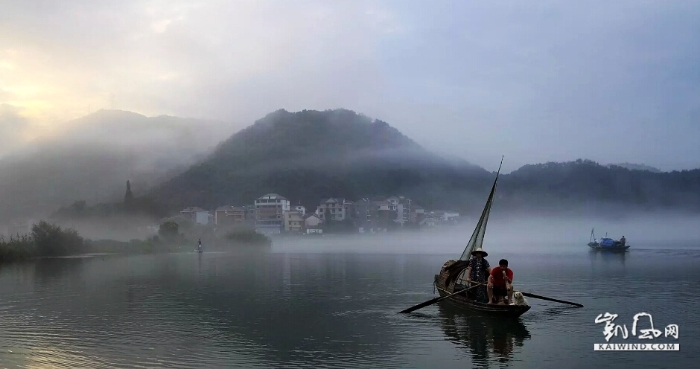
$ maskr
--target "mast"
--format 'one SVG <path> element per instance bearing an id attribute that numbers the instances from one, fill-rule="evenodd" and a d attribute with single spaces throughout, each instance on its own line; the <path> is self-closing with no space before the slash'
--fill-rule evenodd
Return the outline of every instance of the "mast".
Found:
<path id="1" fill-rule="evenodd" d="M 471 257 L 471 253 L 476 249 L 482 247 L 483 241 L 490 212 L 499 175 L 503 160 L 503 156 L 491 190 L 491 191 L 484 208 L 481 216 L 471 237 L 460 258 L 460 260 L 469 260 Z"/>

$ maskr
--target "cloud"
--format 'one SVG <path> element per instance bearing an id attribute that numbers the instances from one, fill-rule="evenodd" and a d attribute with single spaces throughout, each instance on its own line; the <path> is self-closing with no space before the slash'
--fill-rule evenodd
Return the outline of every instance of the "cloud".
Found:
<path id="1" fill-rule="evenodd" d="M 585 3 L 545 1 L 535 4 L 519 2 L 446 2 L 427 4 L 423 1 L 155 1 L 80 1 L 64 3 L 2 2 L 0 10 L 0 89 L 13 94 L 12 104 L 23 108 L 23 114 L 44 123 L 37 135 L 62 128 L 57 124 L 102 108 L 126 109 L 148 115 L 164 114 L 234 121 L 238 129 L 274 110 L 349 108 L 386 121 L 429 148 L 457 154 L 484 166 L 506 155 L 506 171 L 529 162 L 569 160 L 585 157 L 604 162 L 641 162 L 667 170 L 696 165 L 700 152 L 693 138 L 700 134 L 700 77 L 696 71 L 700 58 L 700 29 L 696 20 L 700 15 L 700 4 L 688 2 L 666 3 L 630 0 Z"/>
<path id="2" fill-rule="evenodd" d="M 3 147 L 2 151 L 7 151 L 15 148 L 21 145 L 21 140 L 23 142 L 25 130 L 31 125 L 28 119 L 20 115 L 21 109 L 11 105 L 2 103 L 4 104 L 0 104 L 0 147 Z"/>
<path id="3" fill-rule="evenodd" d="M 10 92 L 0 88 L 0 103 L 7 103 L 5 102 L 13 98 L 14 94 L 10 93 Z"/>

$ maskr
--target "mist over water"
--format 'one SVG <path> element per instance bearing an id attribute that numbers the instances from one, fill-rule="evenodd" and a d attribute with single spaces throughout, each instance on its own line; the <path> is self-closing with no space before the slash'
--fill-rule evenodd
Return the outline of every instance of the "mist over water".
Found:
<path id="1" fill-rule="evenodd" d="M 137 215 L 123 216 L 116 215 L 106 217 L 102 219 L 88 219 L 60 220 L 56 222 L 60 226 L 77 230 L 80 235 L 85 238 L 95 240 L 105 239 L 121 241 L 127 241 L 135 239 L 144 239 L 156 235 L 159 224 L 159 219 L 153 217 Z"/>
<path id="2" fill-rule="evenodd" d="M 505 257 L 509 254 L 526 252 L 538 254 L 547 253 L 567 254 L 587 251 L 591 228 L 595 228 L 595 235 L 599 240 L 607 231 L 608 237 L 616 239 L 625 236 L 632 249 L 700 248 L 700 217 L 695 216 L 660 214 L 656 216 L 643 215 L 614 221 L 592 217 L 580 218 L 540 217 L 514 217 L 502 220 L 492 215 L 489 221 L 484 241 L 483 248 L 491 254 Z M 276 239 L 273 248 L 282 252 L 343 252 L 451 255 L 458 259 L 471 236 L 478 218 L 455 225 L 427 230 L 393 233 L 359 234 L 348 236 L 336 235 L 289 237 Z"/>

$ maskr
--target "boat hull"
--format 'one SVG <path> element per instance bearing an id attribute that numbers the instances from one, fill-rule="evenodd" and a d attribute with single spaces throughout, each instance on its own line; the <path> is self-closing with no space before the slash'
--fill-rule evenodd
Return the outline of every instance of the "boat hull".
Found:
<path id="1" fill-rule="evenodd" d="M 460 307 L 468 310 L 496 316 L 516 318 L 530 310 L 531 306 L 527 305 L 499 305 L 482 303 L 467 299 L 466 297 L 460 294 L 450 297 L 446 299 L 448 302 Z M 440 296 L 444 297 L 451 293 L 442 286 L 436 286 Z"/>
<path id="2" fill-rule="evenodd" d="M 611 252 L 626 252 L 630 247 L 630 245 L 620 246 L 615 246 L 605 247 L 595 244 L 593 245 L 589 244 L 589 246 L 592 250 L 596 251 Z"/>

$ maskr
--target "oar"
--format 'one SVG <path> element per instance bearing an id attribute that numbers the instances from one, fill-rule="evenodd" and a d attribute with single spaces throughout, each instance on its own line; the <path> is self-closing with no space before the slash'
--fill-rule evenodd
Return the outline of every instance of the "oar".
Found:
<path id="1" fill-rule="evenodd" d="M 400 313 L 409 313 L 422 308 L 433 304 L 437 302 L 450 297 L 478 286 L 479 285 L 475 285 L 468 288 L 457 291 L 445 296 L 435 298 L 420 304 L 414 306 L 399 312 Z"/>
<path id="2" fill-rule="evenodd" d="M 581 304 L 576 303 L 562 300 L 559 300 L 542 296 L 537 295 L 530 293 L 520 291 L 525 296 L 539 299 L 567 304 L 573 305 L 579 307 L 583 307 L 583 305 Z"/>
<path id="3" fill-rule="evenodd" d="M 519 292 L 525 296 L 544 300 L 556 302 L 573 305 L 579 307 L 583 307 L 583 305 L 577 303 L 561 300 L 551 298 L 533 294 L 528 292 L 516 291 Z M 473 282 L 471 283 L 475 283 L 478 285 L 487 285 L 482 283 L 477 282 Z M 514 292 L 516 292 L 515 289 Z"/>

